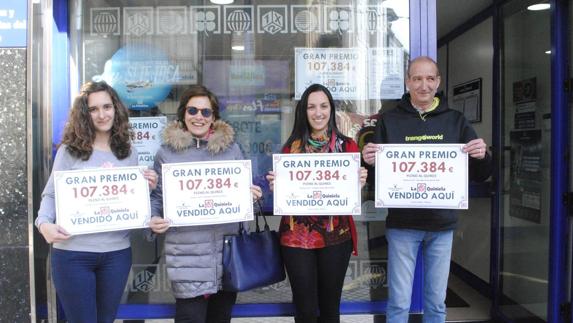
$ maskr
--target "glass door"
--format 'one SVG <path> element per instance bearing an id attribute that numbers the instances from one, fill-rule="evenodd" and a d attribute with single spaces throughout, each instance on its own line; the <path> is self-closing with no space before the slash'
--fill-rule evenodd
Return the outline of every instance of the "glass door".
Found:
<path id="1" fill-rule="evenodd" d="M 501 119 L 502 153 L 500 175 L 501 194 L 500 199 L 500 261 L 498 310 L 508 321 L 542 322 L 547 320 L 548 304 L 551 198 L 551 142 L 552 138 L 551 119 L 552 104 L 551 53 L 551 10 L 532 11 L 527 8 L 533 1 L 512 1 L 501 7 L 502 19 L 500 25 L 502 33 L 501 47 Z"/>

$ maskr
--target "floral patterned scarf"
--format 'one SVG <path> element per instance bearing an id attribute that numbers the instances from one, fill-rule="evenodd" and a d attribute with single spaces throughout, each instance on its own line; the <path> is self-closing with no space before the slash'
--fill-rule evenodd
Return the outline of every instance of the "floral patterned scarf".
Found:
<path id="1" fill-rule="evenodd" d="M 317 138 L 310 137 L 305 145 L 301 148 L 301 140 L 296 140 L 291 144 L 290 151 L 293 153 L 302 153 L 304 148 L 304 153 L 319 153 L 338 152 L 342 152 L 342 140 L 338 140 L 336 133 L 332 130 L 330 138 L 323 135 Z"/>

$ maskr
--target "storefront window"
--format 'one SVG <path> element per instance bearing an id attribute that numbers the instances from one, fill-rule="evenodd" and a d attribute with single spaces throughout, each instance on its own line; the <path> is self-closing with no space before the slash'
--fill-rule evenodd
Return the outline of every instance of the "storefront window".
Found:
<path id="1" fill-rule="evenodd" d="M 272 168 L 271 155 L 279 151 L 292 130 L 296 101 L 307 86 L 313 83 L 321 83 L 329 87 L 335 99 L 338 125 L 345 134 L 363 143 L 371 133 L 366 126 L 374 124 L 370 117 L 395 102 L 404 93 L 404 71 L 409 55 L 409 1 L 397 0 L 380 1 L 366 0 L 284 1 L 280 0 L 252 1 L 236 1 L 229 5 L 217 5 L 208 1 L 106 0 L 70 1 L 71 80 L 77 80 L 72 89 L 89 80 L 104 80 L 113 85 L 129 109 L 135 129 L 141 164 L 151 165 L 160 136 L 151 130 L 175 119 L 179 98 L 186 86 L 197 83 L 205 85 L 219 97 L 222 117 L 235 128 L 237 140 L 246 158 L 252 161 L 254 182 L 265 189 L 264 208 L 266 213 L 272 213 L 272 195 L 263 176 Z M 351 259 L 343 294 L 343 301 L 379 301 L 387 299 L 383 211 L 375 210 L 367 187 L 364 192 L 363 216 L 357 218 L 360 241 L 359 256 Z M 134 234 L 134 264 L 123 303 L 168 303 L 173 302 L 162 259 L 162 242 L 150 243 Z M 238 303 L 279 303 L 292 301 L 287 281 L 280 284 L 241 294 Z"/>

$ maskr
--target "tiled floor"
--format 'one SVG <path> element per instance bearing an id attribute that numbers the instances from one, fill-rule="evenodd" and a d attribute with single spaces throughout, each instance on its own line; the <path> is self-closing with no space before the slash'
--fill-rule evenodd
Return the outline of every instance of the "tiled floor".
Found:
<path id="1" fill-rule="evenodd" d="M 454 275 L 450 275 L 449 286 L 454 291 L 471 306 L 467 307 L 455 307 L 446 309 L 448 310 L 447 318 L 448 322 L 465 322 L 480 321 L 478 322 L 486 321 L 490 318 L 489 313 L 491 301 L 479 293 Z"/>
<path id="2" fill-rule="evenodd" d="M 452 275 L 450 278 L 449 287 L 464 300 L 469 304 L 469 307 L 453 307 L 448 309 L 447 322 L 486 322 L 489 318 L 489 313 L 490 301 L 486 298 L 470 287 L 458 278 Z M 233 318 L 231 323 L 294 323 L 293 317 L 249 317 L 247 318 Z M 341 323 L 379 323 L 384 321 L 379 318 L 375 319 L 373 315 L 343 315 L 341 318 Z M 171 323 L 174 321 L 166 318 L 161 320 L 146 320 L 145 323 Z M 116 323 L 120 323 L 122 321 L 116 321 Z"/>
<path id="3" fill-rule="evenodd" d="M 232 323 L 270 323 L 268 322 L 277 323 L 293 323 L 294 319 L 291 317 L 280 317 L 278 318 L 275 317 L 271 318 L 242 318 L 232 319 Z M 341 323 L 355 323 L 372 322 L 372 315 L 346 315 L 341 318 Z"/>
<path id="4" fill-rule="evenodd" d="M 291 317 L 262 317 L 256 318 L 251 317 L 247 318 L 233 318 L 231 323 L 293 323 L 294 319 Z M 366 323 L 373 322 L 372 315 L 345 315 L 341 317 L 341 323 Z M 145 323 L 172 323 L 174 320 L 146 320 Z"/>

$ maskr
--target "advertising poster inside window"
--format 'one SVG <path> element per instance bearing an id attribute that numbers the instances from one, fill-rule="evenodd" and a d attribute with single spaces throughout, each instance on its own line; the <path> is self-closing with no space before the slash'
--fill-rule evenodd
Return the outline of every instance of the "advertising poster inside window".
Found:
<path id="1" fill-rule="evenodd" d="M 400 99 L 404 92 L 404 75 L 403 71 L 404 61 L 404 53 L 403 48 L 368 48 L 368 67 L 369 79 L 368 81 L 369 99 Z"/>
<path id="2" fill-rule="evenodd" d="M 216 94 L 219 98 L 221 117 L 231 125 L 235 131 L 235 139 L 244 155 L 244 157 L 252 161 L 253 177 L 253 184 L 263 187 L 263 199 L 262 204 L 265 211 L 272 210 L 273 198 L 265 177 L 268 171 L 272 169 L 272 153 L 281 151 L 281 113 L 284 109 L 283 104 L 288 101 L 288 93 L 285 93 L 288 88 L 288 83 L 285 77 L 289 72 L 289 65 L 287 61 L 273 60 L 239 61 L 241 62 L 210 60 L 206 60 L 203 65 L 204 71 L 204 84 Z"/>
<path id="3" fill-rule="evenodd" d="M 146 166 L 150 168 L 153 168 L 155 154 L 163 142 L 162 139 L 162 134 L 167 123 L 167 119 L 164 115 L 157 117 L 131 117 L 129 120 L 133 132 L 132 137 L 132 144 L 137 149 L 138 155 L 138 164 L 142 166 Z"/>
<path id="4" fill-rule="evenodd" d="M 510 179 L 511 183 L 510 200 L 510 215 L 519 218 L 537 223 L 540 223 L 541 209 L 541 199 L 542 175 L 541 171 L 542 155 L 542 134 L 541 130 L 517 130 L 510 133 L 511 147 L 511 170 Z"/>
<path id="5" fill-rule="evenodd" d="M 364 100 L 367 98 L 366 77 L 366 66 L 367 58 L 365 48 L 295 48 L 295 98 L 299 99 L 306 88 L 311 84 L 318 83 L 327 87 L 335 100 Z"/>
<path id="6" fill-rule="evenodd" d="M 481 121 L 481 78 L 477 79 L 460 84 L 453 87 L 453 109 L 462 112 L 468 121 L 473 123 Z"/>
<path id="7" fill-rule="evenodd" d="M 28 1 L 18 1 L 0 0 L 0 47 L 3 48 L 26 47 L 27 39 L 27 19 L 28 9 L 27 7 Z"/>

